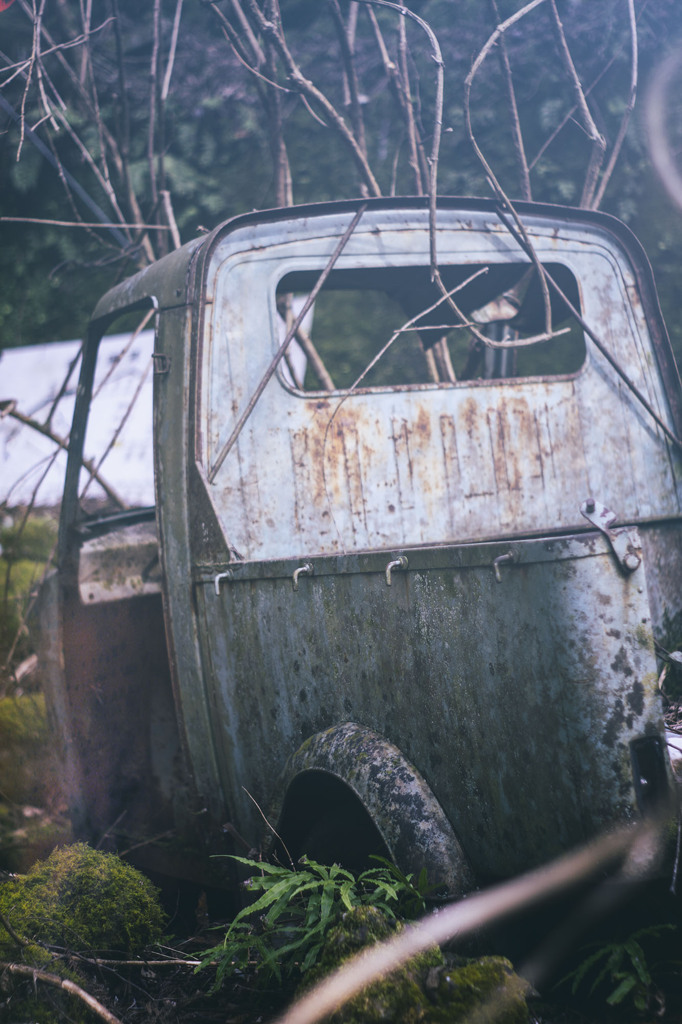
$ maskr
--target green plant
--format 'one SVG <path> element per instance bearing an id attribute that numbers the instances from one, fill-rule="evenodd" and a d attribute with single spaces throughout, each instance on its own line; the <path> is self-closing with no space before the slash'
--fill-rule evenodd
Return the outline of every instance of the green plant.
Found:
<path id="1" fill-rule="evenodd" d="M 609 1006 L 617 1006 L 629 1000 L 637 1011 L 643 1012 L 649 1008 L 658 992 L 643 946 L 647 942 L 660 938 L 663 931 L 674 929 L 674 924 L 665 923 L 651 926 L 637 930 L 621 942 L 613 942 L 600 945 L 572 972 L 564 978 L 564 982 L 572 979 L 571 991 L 574 996 L 591 974 L 596 971 L 588 992 L 592 996 L 601 984 L 605 984 L 610 991 L 605 1000 Z"/>
<path id="2" fill-rule="evenodd" d="M 16 524 L 9 516 L 0 526 L 0 697 L 11 688 L 11 669 L 31 653 L 31 645 L 26 624 L 26 620 L 31 601 L 31 595 L 52 556 L 56 535 L 56 524 L 49 516 L 36 515 L 20 518 Z"/>
<path id="3" fill-rule="evenodd" d="M 112 854 L 101 853 L 80 843 L 56 849 L 48 858 L 33 865 L 26 875 L 14 877 L 0 885 L 0 911 L 13 930 L 23 941 L 80 950 L 112 949 L 137 954 L 146 946 L 160 939 L 165 920 L 156 889 L 144 875 Z M 16 942 L 4 927 L 0 927 L 0 952 L 1 956 L 16 955 Z"/>
<path id="4" fill-rule="evenodd" d="M 345 911 L 364 906 L 374 906 L 391 920 L 413 915 L 425 908 L 424 896 L 428 888 L 425 871 L 414 883 L 412 874 L 405 876 L 393 865 L 385 861 L 379 866 L 356 875 L 338 865 L 326 866 L 303 857 L 298 868 L 289 868 L 238 857 L 232 858 L 254 872 L 243 884 L 250 893 L 260 893 L 256 901 L 240 911 L 229 926 L 222 942 L 204 953 L 199 970 L 213 964 L 216 968 L 215 991 L 226 977 L 237 970 L 246 970 L 256 960 L 261 981 L 280 980 L 296 971 L 304 973 L 316 964 L 328 932 Z"/>

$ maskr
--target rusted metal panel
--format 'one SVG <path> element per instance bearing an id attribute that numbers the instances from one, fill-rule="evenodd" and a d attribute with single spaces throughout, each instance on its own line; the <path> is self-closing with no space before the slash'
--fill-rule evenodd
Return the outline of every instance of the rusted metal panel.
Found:
<path id="1" fill-rule="evenodd" d="M 242 566 L 216 596 L 208 568 L 196 589 L 205 644 L 213 735 L 228 801 L 238 819 L 258 832 L 257 814 L 240 787 L 244 786 L 260 801 L 266 800 L 286 755 L 309 736 L 350 717 L 391 740 L 424 775 L 480 876 L 494 877 L 522 869 L 637 813 L 628 742 L 661 728 L 657 678 L 643 568 L 626 578 L 604 538 L 594 534 L 562 540 L 513 542 L 514 561 L 503 567 L 501 584 L 496 581 L 492 563 L 511 546 L 491 544 L 408 552 L 409 568 L 394 575 L 389 589 L 384 574 L 387 559 L 378 555 L 312 560 L 313 571 L 292 588 L 293 562 Z"/>
<path id="2" fill-rule="evenodd" d="M 97 330 L 119 310 L 151 303 L 159 308 L 156 355 L 165 372 L 155 376 L 155 467 L 164 609 L 178 728 L 175 740 L 198 801 L 185 800 L 185 820 L 231 821 L 252 840 L 260 833 L 260 818 L 245 788 L 265 807 L 287 759 L 310 738 L 353 722 L 396 748 L 415 769 L 456 833 L 480 880 L 515 873 L 637 813 L 642 800 L 632 768 L 633 749 L 662 735 L 652 632 L 682 615 L 674 567 L 682 561 L 680 457 L 666 432 L 679 429 L 679 381 L 671 379 L 664 330 L 641 283 L 646 274 L 632 244 L 600 218 L 524 207 L 523 217 L 539 258 L 573 274 L 585 329 L 586 361 L 577 371 L 556 376 L 358 389 L 355 393 L 299 391 L 284 370 L 270 379 L 231 449 L 226 446 L 282 340 L 275 290 L 285 274 L 321 273 L 357 208 L 352 204 L 241 218 L 114 289 L 96 307 Z M 428 267 L 428 212 L 423 202 L 371 202 L 338 260 L 339 271 Z M 491 204 L 460 203 L 439 209 L 437 243 L 441 266 L 501 267 L 527 262 Z M 148 597 L 80 605 L 71 586 L 61 610 L 77 627 L 65 646 L 72 664 L 78 663 L 78 630 L 105 629 L 107 608 L 118 612 L 113 644 Z M 65 568 L 79 560 L 74 530 L 81 421 L 75 428 L 61 536 Z M 629 532 L 625 555 L 580 512 L 589 497 L 615 511 Z M 83 598 L 89 577 L 105 592 L 111 570 L 105 542 L 86 541 L 80 565 Z M 142 579 L 143 538 L 115 585 L 121 597 Z M 87 701 L 73 711 L 75 727 L 88 760 Z M 73 692 L 76 705 L 99 661 L 89 652 Z M 642 529 L 643 564 L 624 567 L 623 557 L 640 551 L 636 525 Z M 95 785 L 93 811 L 103 819 L 107 794 Z M 86 353 L 83 386 L 87 394 L 95 349 Z M 676 552 L 665 565 L 659 545 L 672 540 Z M 614 358 L 651 410 L 613 367 Z M 132 668 L 119 688 L 131 694 Z M 108 754 L 115 771 L 121 745 Z"/>
<path id="3" fill-rule="evenodd" d="M 451 825 L 424 779 L 397 747 L 370 730 L 352 723 L 343 723 L 311 737 L 289 758 L 278 782 L 273 815 L 275 819 L 289 789 L 301 775 L 312 771 L 325 773 L 343 780 L 352 790 L 379 826 L 388 851 L 396 863 L 418 876 L 424 868 L 432 885 L 440 894 L 455 898 L 470 892 L 475 885 L 475 877 Z"/>
<path id="4" fill-rule="evenodd" d="M 129 599 L 138 596 L 161 592 L 161 577 L 156 526 L 154 522 L 133 523 L 86 541 L 81 545 L 78 569 L 78 584 L 81 601 L 85 604 Z"/>
<path id="5" fill-rule="evenodd" d="M 678 515 L 680 507 L 680 462 L 659 430 L 589 339 L 585 366 L 571 378 L 471 382 L 375 391 L 342 396 L 301 395 L 274 377 L 214 480 L 211 497 L 226 534 L 245 558 L 257 559 L 508 536 L 581 527 L 575 496 L 605 495 L 624 520 Z M 320 236 L 338 229 L 330 217 L 306 229 L 305 221 L 292 241 L 283 225 L 274 256 L 251 252 L 238 231 L 215 250 L 207 288 L 216 298 L 206 329 L 202 363 L 201 447 L 207 473 L 271 357 L 275 343 L 274 283 L 293 268 L 322 268 L 333 239 Z M 628 302 L 635 280 L 624 254 L 607 247 L 599 232 L 579 231 L 569 223 L 547 226 L 530 218 L 528 228 L 539 258 L 563 262 L 579 281 L 584 316 L 626 372 L 664 419 L 668 413 L 663 381 L 649 354 L 652 346 L 640 311 Z M 340 259 L 339 266 L 409 266 L 425 258 L 425 218 L 403 216 L 386 222 L 367 213 Z M 441 217 L 438 244 L 441 263 L 495 264 L 520 257 L 515 242 L 488 218 Z"/>

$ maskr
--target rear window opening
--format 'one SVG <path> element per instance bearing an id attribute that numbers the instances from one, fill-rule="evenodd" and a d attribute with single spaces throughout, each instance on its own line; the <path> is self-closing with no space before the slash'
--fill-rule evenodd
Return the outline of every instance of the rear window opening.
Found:
<path id="1" fill-rule="evenodd" d="M 551 295 L 552 331 L 561 334 L 546 341 L 523 345 L 524 340 L 545 332 L 545 317 L 538 273 L 525 262 L 499 265 L 466 265 L 441 267 L 442 279 L 465 318 L 464 324 L 446 301 L 436 305 L 442 293 L 431 280 L 428 266 L 333 270 L 288 349 L 282 371 L 287 383 L 305 392 L 348 390 L 360 379 L 359 388 L 383 388 L 537 376 L 552 377 L 576 373 L 582 367 L 586 353 L 583 330 L 556 294 Z M 279 283 L 276 296 L 282 341 L 317 280 L 320 270 L 289 272 Z M 573 275 L 564 265 L 547 263 L 545 268 L 577 310 L 580 306 L 578 285 Z M 492 342 L 505 342 L 504 347 L 487 346 L 466 325 L 472 323 Z M 394 340 L 374 364 L 375 358 L 395 334 Z"/>

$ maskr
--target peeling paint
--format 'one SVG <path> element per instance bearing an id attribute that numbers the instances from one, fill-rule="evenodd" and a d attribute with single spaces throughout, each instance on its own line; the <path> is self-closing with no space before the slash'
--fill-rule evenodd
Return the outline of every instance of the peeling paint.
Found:
<path id="1" fill-rule="evenodd" d="M 164 819 L 205 835 L 204 852 L 226 849 L 225 821 L 254 843 L 263 826 L 257 806 L 279 809 L 298 780 L 313 772 L 343 782 L 367 811 L 401 867 L 428 864 L 457 894 L 480 882 L 520 872 L 641 813 L 641 783 L 633 778 L 633 744 L 662 735 L 653 637 L 682 620 L 682 465 L 679 454 L 587 334 L 582 365 L 560 374 L 360 387 L 355 391 L 305 392 L 277 373 L 257 392 L 280 341 L 275 289 L 286 276 L 320 274 L 357 209 L 352 205 L 239 219 L 114 289 L 98 305 L 92 343 L 112 312 L 153 301 L 159 308 L 156 353 L 169 357 L 169 370 L 154 381 L 158 535 L 121 524 L 89 535 L 77 517 L 78 439 L 83 433 L 90 383 L 82 378 L 64 507 L 59 585 L 52 585 L 51 622 L 66 607 L 74 636 L 51 645 L 51 679 L 83 815 L 107 829 L 106 779 L 129 755 L 121 694 L 133 694 L 150 722 L 135 722 L 139 765 L 164 749 L 186 785 L 162 788 Z M 629 237 L 601 217 L 528 207 L 522 216 L 539 259 L 575 280 L 582 318 L 673 431 L 682 402 L 642 257 Z M 338 260 L 339 273 L 383 273 L 401 283 L 418 271 L 428 279 L 428 211 L 423 204 L 371 201 Z M 502 275 L 527 260 L 488 203 L 443 203 L 438 215 L 438 253 L 445 274 L 486 266 Z M 119 631 L 83 659 L 77 641 L 105 628 L 108 610 L 133 630 L 140 595 L 153 602 L 158 645 L 161 586 L 170 657 L 147 705 L 134 657 L 145 650 L 144 630 L 136 627 L 130 660 Z M 642 564 L 626 575 L 608 540 L 579 511 L 588 498 L 603 501 L 642 537 Z M 109 729 L 99 763 L 85 727 L 92 705 Z M 225 445 L 245 412 L 248 416 L 231 449 Z M 88 772 L 100 779 L 88 804 Z M 144 788 L 131 763 L 128 782 Z"/>

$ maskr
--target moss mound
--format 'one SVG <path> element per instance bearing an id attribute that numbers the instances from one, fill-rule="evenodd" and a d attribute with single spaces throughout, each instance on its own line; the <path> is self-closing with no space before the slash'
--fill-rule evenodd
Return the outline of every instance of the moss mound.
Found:
<path id="1" fill-rule="evenodd" d="M 455 967 L 438 969 L 435 990 L 438 1005 L 446 1009 L 446 1016 L 437 1018 L 450 1021 L 466 1021 L 471 1024 L 526 1024 L 529 1017 L 526 1001 L 528 986 L 514 971 L 511 962 L 499 956 L 489 956 Z"/>
<path id="2" fill-rule="evenodd" d="M 374 983 L 326 1020 L 326 1024 L 432 1024 L 456 1024 L 459 1020 L 472 1024 L 527 1024 L 528 1012 L 525 997 L 527 986 L 514 972 L 510 962 L 500 957 L 487 957 L 450 967 L 440 950 L 435 947 L 415 957 L 385 979 Z M 403 926 L 388 920 L 384 914 L 372 907 L 360 907 L 346 912 L 341 923 L 330 930 L 318 966 L 307 974 L 304 983 L 299 989 L 299 995 L 362 949 L 387 939 Z"/>
<path id="3" fill-rule="evenodd" d="M 165 920 L 156 889 L 146 877 L 116 856 L 96 851 L 83 844 L 75 844 L 54 851 L 45 861 L 37 862 L 26 875 L 14 878 L 0 885 L 0 911 L 16 933 L 22 938 L 74 950 L 114 950 L 131 954 L 139 953 L 148 945 L 160 939 Z M 4 928 L 0 928 L 0 955 L 16 954 L 16 944 Z"/>

